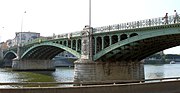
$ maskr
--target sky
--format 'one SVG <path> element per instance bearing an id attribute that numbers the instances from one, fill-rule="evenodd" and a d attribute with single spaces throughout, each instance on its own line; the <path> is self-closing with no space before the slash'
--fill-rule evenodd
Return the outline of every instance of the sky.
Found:
<path id="1" fill-rule="evenodd" d="M 0 0 L 0 42 L 5 41 L 8 39 L 13 39 L 15 36 L 15 32 L 21 32 L 21 26 L 23 32 L 37 32 L 41 34 L 41 36 L 51 36 L 54 34 L 59 34 L 78 31 L 82 30 L 84 26 L 89 24 L 89 0 Z M 146 19 L 159 17 L 163 17 L 167 11 L 170 16 L 174 14 L 173 10 L 176 9 L 180 14 L 180 10 L 179 3 L 180 5 L 180 0 L 91 0 L 91 6 L 92 10 L 91 23 L 92 27 L 97 27 L 128 22 Z M 163 51 L 167 54 L 180 54 L 180 46 L 175 48 L 170 49 Z"/>

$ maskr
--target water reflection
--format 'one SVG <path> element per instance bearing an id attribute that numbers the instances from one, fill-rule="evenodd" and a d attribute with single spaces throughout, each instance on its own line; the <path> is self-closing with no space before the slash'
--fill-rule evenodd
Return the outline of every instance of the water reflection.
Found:
<path id="1" fill-rule="evenodd" d="M 57 70 L 52 74 L 55 80 L 59 82 L 69 82 L 74 81 L 74 67 L 60 67 L 55 69 Z"/>
<path id="2" fill-rule="evenodd" d="M 163 78 L 176 77 L 180 77 L 180 64 L 165 64 L 161 65 L 144 65 L 145 79 L 150 79 Z"/>
<path id="3" fill-rule="evenodd" d="M 55 72 L 49 71 L 13 71 L 9 68 L 0 68 L 0 81 L 1 83 L 6 82 L 66 82 L 66 81 L 68 82 L 73 81 L 74 72 L 74 68 L 64 67 L 59 67 L 58 69 L 57 67 Z M 20 87 L 35 87 L 42 86 L 40 87 L 55 86 L 62 86 L 64 85 L 49 84 L 47 85 L 44 84 L 40 85 L 10 85 L 12 86 L 6 85 L 0 86 L 0 88 L 4 88 L 17 87 L 15 88 Z"/>
<path id="4" fill-rule="evenodd" d="M 73 81 L 74 72 L 74 68 L 70 67 L 72 68 L 66 67 L 58 67 L 55 72 L 49 71 L 13 71 L 9 68 L 0 68 L 0 78 L 1 76 L 0 81 L 3 82 L 58 82 Z"/>
<path id="5" fill-rule="evenodd" d="M 162 78 L 164 77 L 164 69 L 163 65 L 145 65 L 144 69 L 145 75 L 145 79 L 149 79 Z"/>
<path id="6" fill-rule="evenodd" d="M 18 74 L 13 72 L 14 71 L 10 71 L 12 70 L 8 68 L 0 68 L 0 81 L 3 82 L 20 82 L 20 78 Z"/>
<path id="7" fill-rule="evenodd" d="M 31 72 L 15 72 L 18 73 L 19 77 L 20 77 L 22 82 L 55 82 L 53 75 L 52 77 L 52 72 L 48 71 L 50 72 L 42 71 L 44 72 L 40 71 L 35 71 Z"/>

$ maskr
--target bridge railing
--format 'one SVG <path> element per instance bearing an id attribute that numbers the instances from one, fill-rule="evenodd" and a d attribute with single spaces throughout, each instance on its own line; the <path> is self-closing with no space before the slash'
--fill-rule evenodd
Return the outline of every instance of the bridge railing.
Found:
<path id="1" fill-rule="evenodd" d="M 99 27 L 97 27 L 93 29 L 94 33 L 98 33 L 111 31 L 122 30 L 134 29 L 139 28 L 150 27 L 164 25 L 171 24 L 175 24 L 174 22 L 175 18 L 174 15 L 170 15 L 172 16 L 168 16 L 167 18 L 161 17 L 149 19 L 142 20 L 130 22 L 117 24 L 105 26 Z M 178 20 L 180 20 L 178 16 L 178 19 L 176 20 L 177 22 L 175 23 L 179 23 L 180 21 Z"/>
<path id="2" fill-rule="evenodd" d="M 98 33 L 105 32 L 114 31 L 123 30 L 134 29 L 139 28 L 150 27 L 164 25 L 170 24 L 174 24 L 174 15 L 170 15 L 172 16 L 168 16 L 167 19 L 163 17 L 161 17 L 149 19 L 142 20 L 129 22 L 125 23 L 116 24 L 112 25 L 105 26 L 93 28 L 93 33 Z M 65 38 L 76 37 L 81 36 L 81 31 L 76 31 L 78 32 L 66 33 L 57 35 L 52 39 L 58 39 L 62 38 L 61 39 Z M 179 18 L 178 18 L 177 23 L 179 23 L 180 21 L 178 21 L 179 20 L 180 20 Z M 34 42 L 29 42 L 32 43 L 36 43 Z"/>
<path id="3" fill-rule="evenodd" d="M 76 37 L 81 36 L 81 31 L 77 31 L 77 32 L 68 33 L 60 34 L 55 36 L 54 39 L 61 39 L 65 38 Z"/>
<path id="4" fill-rule="evenodd" d="M 103 85 L 114 84 L 112 85 L 119 84 L 128 84 L 132 83 L 130 84 L 137 83 L 145 83 L 158 82 L 173 81 L 179 81 L 180 79 L 180 77 L 172 77 L 168 78 L 161 78 L 153 79 L 137 80 L 119 80 L 103 81 L 97 81 L 81 82 L 23 82 L 17 83 L 19 82 L 15 83 L 17 82 L 8 82 L 0 83 L 0 89 L 2 85 L 3 86 L 19 87 L 55 87 L 59 86 L 57 87 L 73 86 L 76 85 L 74 86 L 79 86 L 94 85 Z"/>

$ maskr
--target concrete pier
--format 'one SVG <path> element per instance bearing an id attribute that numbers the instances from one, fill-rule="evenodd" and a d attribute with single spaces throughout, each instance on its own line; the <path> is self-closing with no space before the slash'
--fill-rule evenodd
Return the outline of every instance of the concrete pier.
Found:
<path id="1" fill-rule="evenodd" d="M 12 67 L 12 59 L 5 59 L 3 60 L 4 66 L 5 67 Z"/>
<path id="2" fill-rule="evenodd" d="M 95 62 L 88 60 L 79 60 L 75 62 L 75 70 L 74 81 L 77 82 L 95 81 L 103 81 L 120 80 L 144 80 L 144 67 L 143 63 L 139 62 Z"/>
<path id="3" fill-rule="evenodd" d="M 16 71 L 55 71 L 55 69 L 54 62 L 51 60 L 24 60 L 14 59 L 12 65 L 12 69 Z"/>
<path id="4" fill-rule="evenodd" d="M 3 52 L 1 48 L 0 49 L 0 67 L 2 67 L 4 65 L 3 60 Z"/>

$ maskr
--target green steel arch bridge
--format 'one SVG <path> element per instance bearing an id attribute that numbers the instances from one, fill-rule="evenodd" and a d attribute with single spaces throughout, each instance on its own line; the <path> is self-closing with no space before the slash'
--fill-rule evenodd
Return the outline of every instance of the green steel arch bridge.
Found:
<path id="1" fill-rule="evenodd" d="M 67 51 L 77 57 L 78 59 L 75 63 L 75 81 L 89 81 L 96 80 L 94 81 L 115 80 L 137 80 L 144 79 L 144 75 L 143 64 L 141 60 L 153 54 L 166 49 L 180 45 L 180 24 L 179 19 L 174 19 L 174 16 L 168 16 L 167 20 L 162 17 L 142 20 L 105 26 L 101 27 L 92 28 L 87 26 L 81 31 L 73 33 L 61 34 L 57 36 L 53 39 L 47 40 L 40 40 L 40 39 L 36 42 L 32 42 L 21 44 L 21 46 L 12 47 L 7 50 L 3 50 L 3 58 L 11 60 L 13 59 L 12 68 L 15 70 L 53 70 L 55 69 L 52 63 L 52 59 L 58 54 L 64 51 Z"/>

